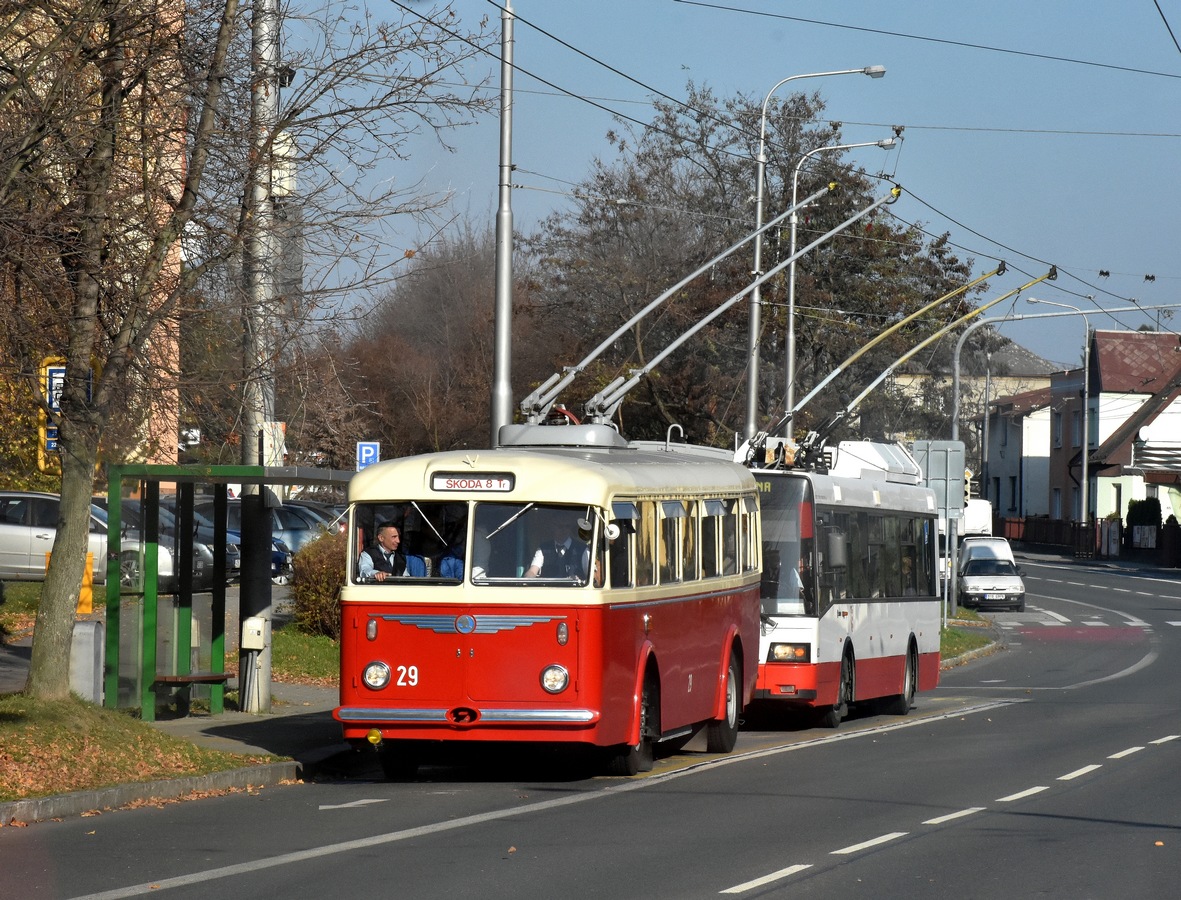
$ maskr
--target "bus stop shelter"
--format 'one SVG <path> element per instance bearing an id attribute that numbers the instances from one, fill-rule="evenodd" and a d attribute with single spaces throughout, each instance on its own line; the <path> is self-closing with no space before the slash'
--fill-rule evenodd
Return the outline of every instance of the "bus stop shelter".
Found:
<path id="1" fill-rule="evenodd" d="M 111 466 L 109 470 L 105 656 L 103 674 L 105 707 L 138 707 L 144 720 L 153 722 L 161 697 L 176 691 L 184 709 L 193 685 L 209 685 L 210 713 L 218 714 L 224 711 L 225 667 L 225 623 L 227 584 L 224 549 L 227 536 L 228 485 L 242 486 L 241 562 L 239 624 L 248 620 L 265 622 L 265 643 L 269 645 L 272 605 L 270 508 L 280 504 L 278 490 L 296 485 L 345 488 L 354 471 L 296 467 L 143 465 Z M 200 486 L 203 499 L 212 496 L 214 506 L 213 569 L 205 627 L 194 628 L 194 595 L 193 567 L 194 503 Z M 174 567 L 175 582 L 162 605 L 159 581 L 159 513 L 161 485 L 175 486 L 177 528 Z M 122 499 L 138 493 L 141 504 L 141 529 L 135 550 L 140 554 L 137 583 L 124 586 Z M 259 712 L 269 711 L 269 646 L 264 646 L 266 683 L 259 693 L 266 700 Z M 160 658 L 160 646 L 173 648 L 167 659 Z"/>

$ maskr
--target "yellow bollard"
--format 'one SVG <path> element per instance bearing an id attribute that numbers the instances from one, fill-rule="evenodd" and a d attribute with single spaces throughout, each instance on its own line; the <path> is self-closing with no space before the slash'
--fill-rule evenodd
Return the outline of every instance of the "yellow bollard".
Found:
<path id="1" fill-rule="evenodd" d="M 93 553 L 88 552 L 86 556 L 86 564 L 81 587 L 77 611 L 77 615 L 90 615 L 93 611 Z M 47 572 L 51 553 L 46 552 L 46 570 Z"/>

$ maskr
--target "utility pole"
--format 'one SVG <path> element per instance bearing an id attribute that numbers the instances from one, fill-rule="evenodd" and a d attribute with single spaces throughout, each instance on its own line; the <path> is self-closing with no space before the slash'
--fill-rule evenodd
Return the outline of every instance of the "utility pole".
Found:
<path id="1" fill-rule="evenodd" d="M 506 2 L 502 14 L 501 118 L 499 180 L 499 203 L 496 221 L 496 256 L 494 336 L 494 364 L 491 403 L 491 428 L 490 447 L 497 448 L 500 427 L 512 423 L 511 357 L 512 353 L 512 280 L 513 220 L 511 204 L 512 174 L 513 38 L 514 17 L 511 2 Z"/>
<path id="2" fill-rule="evenodd" d="M 242 453 L 244 465 L 263 466 L 268 464 L 268 448 L 273 445 L 272 424 L 275 418 L 275 391 L 273 365 L 274 270 L 276 262 L 272 186 L 273 168 L 272 157 L 279 110 L 278 54 L 279 40 L 279 0 L 256 0 L 252 20 L 252 93 L 250 130 L 252 150 L 249 231 L 245 245 L 247 294 L 244 315 L 244 361 L 245 367 Z M 266 502 L 267 486 L 244 486 L 242 528 L 244 535 L 243 547 L 252 550 L 244 560 L 240 599 L 240 624 L 252 616 L 264 620 L 262 651 L 240 651 L 240 673 L 254 667 L 247 678 L 240 677 L 239 682 L 253 685 L 248 696 L 239 697 L 242 710 L 256 714 L 270 712 L 272 603 L 269 564 L 271 542 L 270 511 Z"/>

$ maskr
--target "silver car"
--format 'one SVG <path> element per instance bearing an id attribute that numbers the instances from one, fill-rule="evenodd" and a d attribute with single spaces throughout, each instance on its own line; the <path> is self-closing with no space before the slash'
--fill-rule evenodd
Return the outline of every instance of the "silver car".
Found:
<path id="1" fill-rule="evenodd" d="M 0 496 L 0 580 L 23 581 L 41 581 L 45 578 L 48 556 L 55 542 L 60 502 L 58 494 L 18 491 L 1 491 Z M 101 509 L 91 508 L 88 552 L 92 555 L 94 584 L 103 584 L 106 579 L 107 535 L 106 521 Z"/>
<path id="2" fill-rule="evenodd" d="M 22 491 L 0 491 L 0 581 L 44 581 L 49 554 L 54 545 L 60 505 L 59 494 Z M 105 584 L 107 571 L 108 535 L 106 510 L 91 503 L 88 548 L 91 558 L 94 584 Z M 143 557 L 144 545 L 140 541 L 124 537 L 121 545 L 120 562 L 120 580 L 123 587 L 135 589 L 142 586 Z M 172 555 L 166 547 L 160 546 L 157 559 L 158 582 L 162 590 L 170 589 L 175 579 Z"/>
<path id="3" fill-rule="evenodd" d="M 1001 607 L 1017 611 L 1025 611 L 1025 587 L 1019 570 L 1012 561 L 993 557 L 974 557 L 968 559 L 960 573 L 959 592 L 959 604 L 969 608 Z"/>

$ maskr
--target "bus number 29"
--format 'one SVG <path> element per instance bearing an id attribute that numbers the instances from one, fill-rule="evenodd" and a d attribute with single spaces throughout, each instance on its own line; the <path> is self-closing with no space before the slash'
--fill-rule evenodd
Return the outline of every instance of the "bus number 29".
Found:
<path id="1" fill-rule="evenodd" d="M 399 686 L 417 686 L 419 674 L 417 666 L 407 666 L 401 665 L 397 667 L 397 679 L 396 684 Z"/>

